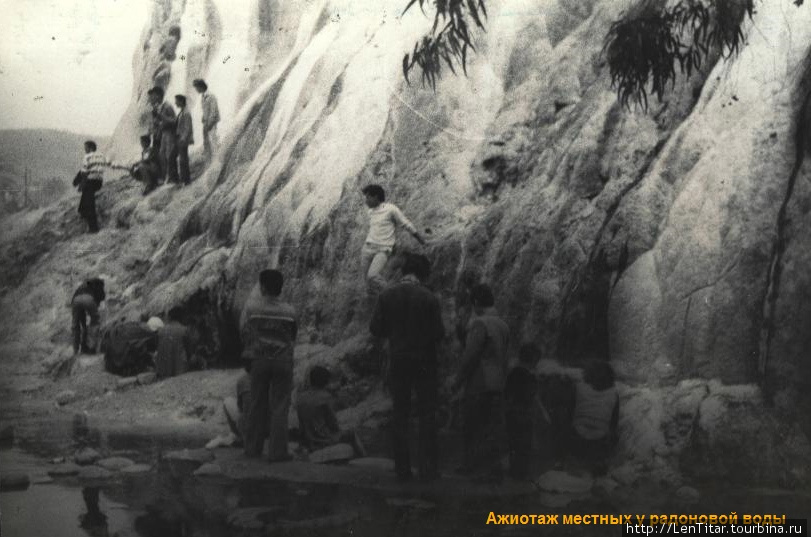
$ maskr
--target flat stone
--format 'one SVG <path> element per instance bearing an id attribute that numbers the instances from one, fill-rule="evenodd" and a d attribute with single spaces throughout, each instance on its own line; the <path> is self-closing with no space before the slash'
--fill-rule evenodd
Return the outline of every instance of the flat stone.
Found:
<path id="1" fill-rule="evenodd" d="M 114 471 L 118 471 L 135 464 L 132 460 L 127 458 L 121 457 L 110 457 L 108 458 L 102 459 L 96 462 L 97 465 L 107 470 Z"/>
<path id="2" fill-rule="evenodd" d="M 156 380 L 156 373 L 152 372 L 145 372 L 137 375 L 138 384 L 143 385 L 153 384 Z"/>
<path id="3" fill-rule="evenodd" d="M 340 443 L 313 452 L 309 454 L 309 461 L 313 463 L 319 463 L 319 464 L 343 461 L 347 461 L 353 458 L 354 454 L 354 450 L 351 445 L 344 443 Z"/>
<path id="4" fill-rule="evenodd" d="M 340 527 L 351 523 L 360 517 L 358 512 L 348 512 L 331 515 L 298 521 L 284 521 L 267 526 L 268 535 L 280 530 L 289 532 L 293 531 L 300 532 Z"/>
<path id="5" fill-rule="evenodd" d="M 163 459 L 167 460 L 186 461 L 191 461 L 198 462 L 201 464 L 214 460 L 215 456 L 209 451 L 205 449 L 182 449 L 184 450 L 171 451 L 164 454 Z"/>
<path id="6" fill-rule="evenodd" d="M 30 479 L 28 475 L 24 473 L 18 473 L 13 472 L 0 475 L 0 492 L 27 490 L 30 484 Z"/>
<path id="7" fill-rule="evenodd" d="M 167 464 L 172 472 L 177 475 L 188 474 L 193 472 L 205 463 L 213 461 L 215 457 L 213 453 L 203 448 L 191 450 L 187 449 L 169 452 L 163 455 L 162 459 L 162 463 Z"/>
<path id="8" fill-rule="evenodd" d="M 591 490 L 593 483 L 593 479 L 586 477 L 579 477 L 561 471 L 551 470 L 539 477 L 536 484 L 543 490 L 547 492 L 568 493 L 578 494 L 587 492 Z"/>
<path id="9" fill-rule="evenodd" d="M 93 448 L 86 447 L 77 452 L 73 459 L 75 463 L 83 466 L 90 465 L 101 459 L 101 455 Z"/>
<path id="10" fill-rule="evenodd" d="M 391 506 L 408 508 L 420 510 L 428 510 L 436 508 L 436 504 L 415 498 L 386 498 L 386 503 Z"/>
<path id="11" fill-rule="evenodd" d="M 193 475 L 198 476 L 215 476 L 222 475 L 223 472 L 221 467 L 216 463 L 203 463 L 198 469 L 193 472 Z"/>
<path id="12" fill-rule="evenodd" d="M 138 378 L 134 376 L 130 377 L 121 378 L 116 381 L 116 390 L 125 390 L 133 387 L 138 384 Z"/>
<path id="13" fill-rule="evenodd" d="M 228 526 L 234 529 L 245 531 L 252 531 L 261 530 L 273 516 L 285 509 L 280 506 L 269 506 L 267 507 L 241 508 L 235 511 L 228 516 L 227 521 Z"/>
<path id="14" fill-rule="evenodd" d="M 145 464 L 134 464 L 121 469 L 121 473 L 128 474 L 137 474 L 146 473 L 150 472 L 152 468 L 151 465 Z"/>
<path id="15" fill-rule="evenodd" d="M 688 486 L 682 486 L 677 490 L 675 494 L 677 499 L 682 502 L 687 503 L 697 503 L 700 499 L 700 495 L 699 491 L 692 487 Z"/>
<path id="16" fill-rule="evenodd" d="M 81 467 L 73 463 L 64 463 L 48 470 L 48 475 L 55 477 L 60 477 L 77 475 L 81 471 Z"/>
<path id="17" fill-rule="evenodd" d="M 377 457 L 363 457 L 365 458 L 360 458 L 349 461 L 348 465 L 361 468 L 367 468 L 379 470 L 386 472 L 394 471 L 394 463 L 393 459 Z"/>
<path id="18" fill-rule="evenodd" d="M 56 395 L 55 399 L 58 405 L 62 406 L 68 404 L 73 401 L 76 400 L 77 396 L 76 392 L 72 390 L 65 390 Z"/>
<path id="19" fill-rule="evenodd" d="M 79 479 L 88 480 L 102 480 L 111 478 L 113 474 L 112 472 L 105 468 L 93 465 L 94 466 L 86 466 L 81 469 L 78 475 Z"/>
<path id="20" fill-rule="evenodd" d="M 40 475 L 34 476 L 31 480 L 31 485 L 38 485 L 49 484 L 54 482 L 53 478 L 47 475 Z"/>

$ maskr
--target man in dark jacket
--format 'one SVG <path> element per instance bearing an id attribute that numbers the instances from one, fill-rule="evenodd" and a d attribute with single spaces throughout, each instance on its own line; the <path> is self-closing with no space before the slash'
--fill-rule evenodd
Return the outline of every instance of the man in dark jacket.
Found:
<path id="1" fill-rule="evenodd" d="M 390 381 L 393 398 L 393 442 L 396 474 L 399 480 L 408 480 L 411 476 L 408 430 L 412 389 L 416 390 L 416 398 L 419 420 L 419 449 L 418 466 L 420 478 L 430 480 L 438 477 L 438 447 L 436 414 L 438 394 L 437 363 L 436 346 L 444 336 L 444 329 L 439 301 L 422 283 L 430 275 L 430 264 L 427 258 L 421 255 L 407 254 L 402 269 L 402 278 L 399 283 L 384 291 L 378 299 L 370 325 L 370 330 L 375 337 L 388 338 L 391 358 Z"/>
<path id="2" fill-rule="evenodd" d="M 73 347 L 74 353 L 82 352 L 87 353 L 95 352 L 95 337 L 89 337 L 89 331 L 97 335 L 100 323 L 99 306 L 106 297 L 104 287 L 104 280 L 96 277 L 85 282 L 77 288 L 71 300 Z M 88 344 L 88 339 L 92 339 L 92 346 Z M 88 328 L 87 317 L 90 317 L 90 324 Z"/>
<path id="3" fill-rule="evenodd" d="M 177 161 L 179 169 L 179 179 L 181 184 L 186 185 L 190 184 L 189 149 L 189 145 L 194 144 L 192 119 L 191 115 L 186 106 L 187 101 L 185 95 L 175 95 L 175 104 L 178 109 L 176 133 L 177 151 Z"/>

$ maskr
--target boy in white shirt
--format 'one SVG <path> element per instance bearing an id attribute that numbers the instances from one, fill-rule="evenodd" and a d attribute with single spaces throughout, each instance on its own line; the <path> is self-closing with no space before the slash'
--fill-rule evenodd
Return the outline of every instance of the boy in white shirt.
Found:
<path id="1" fill-rule="evenodd" d="M 397 226 L 401 226 L 407 229 L 420 244 L 425 244 L 424 240 L 415 227 L 395 204 L 385 202 L 385 191 L 379 184 L 366 185 L 362 190 L 368 210 L 370 224 L 368 233 L 361 254 L 361 269 L 366 276 L 369 295 L 377 295 L 385 285 L 385 280 L 382 273 L 396 243 L 395 231 Z"/>

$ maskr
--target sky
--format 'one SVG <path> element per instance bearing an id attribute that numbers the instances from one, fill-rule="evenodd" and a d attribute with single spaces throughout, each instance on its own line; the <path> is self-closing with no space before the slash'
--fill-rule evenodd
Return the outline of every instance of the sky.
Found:
<path id="1" fill-rule="evenodd" d="M 111 134 L 129 102 L 132 85 L 132 57 L 148 18 L 150 6 L 150 0 L 0 0 L 0 18 L 3 22 L 0 34 L 0 129 L 19 128 L 49 128 L 103 136 Z"/>

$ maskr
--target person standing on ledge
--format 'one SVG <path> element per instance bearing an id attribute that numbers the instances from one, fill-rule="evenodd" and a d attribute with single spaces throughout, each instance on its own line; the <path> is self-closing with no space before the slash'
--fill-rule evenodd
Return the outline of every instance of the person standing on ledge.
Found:
<path id="1" fill-rule="evenodd" d="M 193 134 L 192 119 L 191 115 L 186 106 L 187 100 L 184 95 L 175 95 L 175 104 L 178 109 L 176 132 L 177 154 L 177 161 L 179 169 L 179 176 L 180 184 L 185 185 L 190 185 L 189 152 L 189 145 L 194 144 Z"/>
<path id="2" fill-rule="evenodd" d="M 369 221 L 369 230 L 361 254 L 361 269 L 366 276 L 368 292 L 370 296 L 377 296 L 385 285 L 385 280 L 382 275 L 384 269 L 393 251 L 396 241 L 395 233 L 397 225 L 406 228 L 420 244 L 425 244 L 424 239 L 413 225 L 396 205 L 385 201 L 385 191 L 380 185 L 371 184 L 362 189 L 368 209 Z"/>
<path id="3" fill-rule="evenodd" d="M 177 182 L 178 178 L 176 138 L 176 129 L 177 121 L 175 112 L 171 105 L 163 100 L 165 93 L 162 87 L 157 86 L 148 91 L 150 102 L 152 106 L 153 124 L 152 128 L 153 144 L 158 147 L 162 180 L 170 182 Z"/>
<path id="4" fill-rule="evenodd" d="M 244 348 L 243 358 L 250 360 L 251 397 L 246 424 L 244 448 L 247 457 L 259 458 L 263 450 L 265 425 L 269 423 L 269 462 L 290 460 L 288 449 L 288 417 L 293 386 L 293 364 L 294 348 L 297 332 L 297 317 L 295 308 L 279 299 L 284 282 L 282 273 L 277 270 L 265 270 L 260 273 L 258 286 L 254 288 L 247 300 L 240 318 L 240 333 Z"/>
<path id="5" fill-rule="evenodd" d="M 217 125 L 220 120 L 220 114 L 216 97 L 208 92 L 208 87 L 206 83 L 203 79 L 194 79 L 193 86 L 197 92 L 201 95 L 204 153 L 206 161 L 210 161 L 213 155 L 218 149 L 219 142 L 217 130 Z"/>
<path id="6" fill-rule="evenodd" d="M 89 140 L 84 143 L 85 153 L 81 169 L 74 179 L 72 184 L 81 192 L 81 196 L 78 211 L 82 218 L 87 222 L 89 233 L 97 233 L 99 229 L 97 215 L 95 193 L 101 189 L 103 181 L 104 168 L 111 165 L 97 149 L 95 141 Z"/>
<path id="7" fill-rule="evenodd" d="M 412 388 L 416 393 L 417 412 L 419 419 L 419 450 L 418 459 L 419 477 L 426 481 L 438 478 L 438 432 L 436 415 L 438 395 L 437 345 L 445 335 L 439 301 L 423 283 L 430 274 L 430 263 L 424 255 L 408 254 L 402 267 L 402 278 L 399 283 L 382 292 L 377 302 L 370 324 L 370 331 L 376 338 L 388 338 L 391 358 L 390 382 L 393 399 L 392 434 L 396 474 L 399 481 L 408 481 L 412 476 L 409 451 L 409 423 Z"/>

